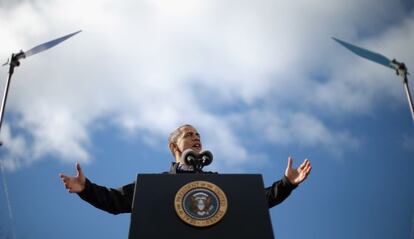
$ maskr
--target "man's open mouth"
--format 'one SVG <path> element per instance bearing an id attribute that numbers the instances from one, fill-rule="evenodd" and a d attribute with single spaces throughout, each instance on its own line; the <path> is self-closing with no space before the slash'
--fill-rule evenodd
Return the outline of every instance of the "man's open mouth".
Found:
<path id="1" fill-rule="evenodd" d="M 201 149 L 201 144 L 199 143 L 195 143 L 192 147 L 194 148 Z"/>

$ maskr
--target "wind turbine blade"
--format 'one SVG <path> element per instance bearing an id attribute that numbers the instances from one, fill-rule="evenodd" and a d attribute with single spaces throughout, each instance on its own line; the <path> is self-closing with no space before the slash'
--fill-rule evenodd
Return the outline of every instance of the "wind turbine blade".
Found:
<path id="1" fill-rule="evenodd" d="M 28 57 L 35 54 L 39 53 L 53 47 L 71 37 L 82 31 L 80 29 L 79 31 L 72 33 L 56 39 L 50 41 L 39 45 L 29 50 L 24 53 L 24 57 Z"/>
<path id="2" fill-rule="evenodd" d="M 392 65 L 390 60 L 386 57 L 378 53 L 373 52 L 369 50 L 359 47 L 343 41 L 333 37 L 331 38 L 340 44 L 354 53 L 359 56 L 367 59 L 377 63 L 383 65 L 392 69 L 396 68 Z"/>

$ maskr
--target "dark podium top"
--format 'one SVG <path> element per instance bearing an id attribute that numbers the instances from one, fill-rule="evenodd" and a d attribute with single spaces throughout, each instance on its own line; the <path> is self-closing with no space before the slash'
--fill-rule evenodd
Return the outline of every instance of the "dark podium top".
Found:
<path id="1" fill-rule="evenodd" d="M 273 239 L 274 237 L 266 200 L 262 176 L 257 174 L 178 174 L 174 175 L 168 174 L 138 174 L 136 183 L 129 235 L 130 239 L 168 238 L 193 239 L 223 238 L 254 239 Z M 215 184 L 223 190 L 227 198 L 227 211 L 223 218 L 218 223 L 208 227 L 196 227 L 188 224 L 181 220 L 177 214 L 174 207 L 174 200 L 177 193 L 181 187 L 190 182 L 199 180 L 209 182 Z"/>

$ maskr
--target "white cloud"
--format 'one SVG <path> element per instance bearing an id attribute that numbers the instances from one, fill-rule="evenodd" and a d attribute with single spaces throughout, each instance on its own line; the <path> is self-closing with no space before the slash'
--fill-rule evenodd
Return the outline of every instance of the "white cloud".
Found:
<path id="1" fill-rule="evenodd" d="M 14 138 L 11 134 L 9 124 L 4 124 L 2 127 L 2 143 L 3 143 L 2 147 L 5 151 L 2 152 L 8 152 L 2 154 L 2 161 L 1 163 L 5 169 L 13 170 L 25 165 L 26 163 L 24 160 L 25 157 L 30 154 L 30 150 L 28 150 L 28 146 L 26 141 L 24 137 L 20 135 L 14 136 Z"/>
<path id="2" fill-rule="evenodd" d="M 82 33 L 51 50 L 23 60 L 13 77 L 6 114 L 17 114 L 19 120 L 10 123 L 25 131 L 25 137 L 13 131 L 7 136 L 2 132 L 5 144 L 18 139 L 29 149 L 20 160 L 29 162 L 46 155 L 52 155 L 62 160 L 89 160 L 93 157 L 88 153 L 93 126 L 102 119 L 115 124 L 128 135 L 146 132 L 153 137 L 164 137 L 182 122 L 195 123 L 205 134 L 206 141 L 216 154 L 225 158 L 224 166 L 245 165 L 250 157 L 258 157 L 255 152 L 249 152 L 236 135 L 246 125 L 234 126 L 228 116 L 231 112 L 219 114 L 208 107 L 211 103 L 230 108 L 239 103 L 245 104 L 240 116 L 255 112 L 255 103 L 265 100 L 275 102 L 277 110 L 267 109 L 259 114 L 270 115 L 265 126 L 261 126 L 271 143 L 292 144 L 296 142 L 306 146 L 331 148 L 334 155 L 343 153 L 340 143 L 346 142 L 357 145 L 359 141 L 344 129 L 335 129 L 307 108 L 323 109 L 328 115 L 369 112 L 378 98 L 389 97 L 400 104 L 401 87 L 392 80 L 393 75 L 357 60 L 329 38 L 334 35 L 390 54 L 394 53 L 413 66 L 413 54 L 407 49 L 414 40 L 413 16 L 386 29 L 381 28 L 391 19 L 401 20 L 403 10 L 400 5 L 386 1 L 379 3 L 375 1 L 303 1 L 292 3 L 269 1 L 204 1 L 198 0 L 148 1 L 44 1 L 26 1 L 0 8 L 0 36 L 2 40 L 0 56 L 5 58 L 11 53 L 80 29 Z M 357 39 L 361 31 L 376 35 L 363 41 Z M 284 109 L 286 103 L 294 106 L 291 110 Z M 206 92 L 215 93 L 206 97 Z M 241 118 L 242 123 L 251 123 Z M 321 82 L 320 75 L 326 78 Z"/>
<path id="3" fill-rule="evenodd" d="M 65 160 L 71 160 L 76 159 L 80 161 L 84 161 L 89 159 L 88 153 L 86 151 L 84 147 L 88 145 L 87 126 L 83 125 L 78 119 L 64 108 L 53 108 L 51 104 L 36 104 L 22 118 L 21 127 L 27 129 L 29 128 L 35 142 L 33 149 L 33 155 L 36 157 L 40 157 L 43 155 L 51 154 Z"/>
<path id="4" fill-rule="evenodd" d="M 343 130 L 331 129 L 321 120 L 311 114 L 302 112 L 283 112 L 281 109 L 277 114 L 268 110 L 254 110 L 240 117 L 242 122 L 238 122 L 239 125 L 250 125 L 251 133 L 263 136 L 259 139 L 263 142 L 285 146 L 292 145 L 309 148 L 314 147 L 321 148 L 336 157 L 341 158 L 346 150 L 354 150 L 360 147 L 361 143 L 358 139 L 354 137 L 348 132 Z"/>

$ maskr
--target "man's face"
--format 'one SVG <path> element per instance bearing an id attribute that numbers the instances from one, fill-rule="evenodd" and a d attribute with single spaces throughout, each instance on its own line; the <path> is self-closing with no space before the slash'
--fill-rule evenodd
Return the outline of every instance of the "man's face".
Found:
<path id="1" fill-rule="evenodd" d="M 202 149 L 202 145 L 201 143 L 200 136 L 196 129 L 190 126 L 186 126 L 182 128 L 181 129 L 181 133 L 177 140 L 177 146 L 179 150 L 181 153 L 186 150 L 190 148 L 199 153 Z"/>

